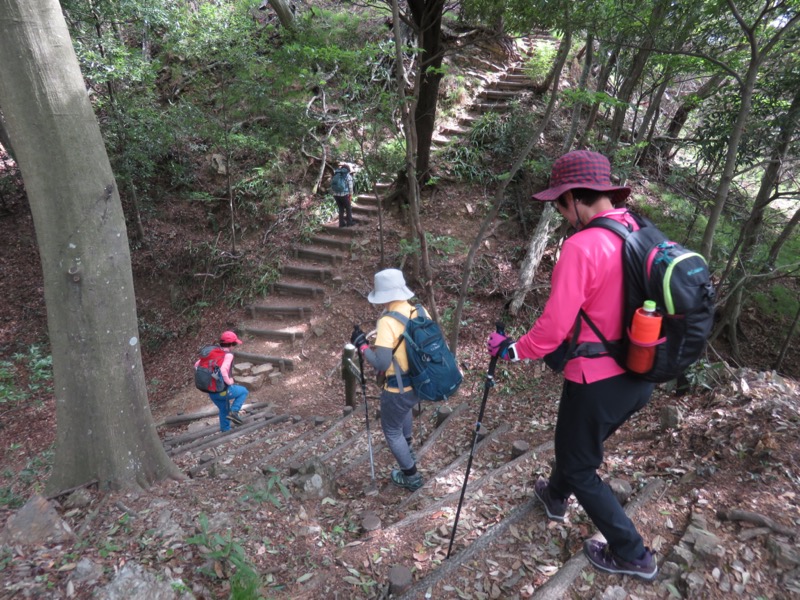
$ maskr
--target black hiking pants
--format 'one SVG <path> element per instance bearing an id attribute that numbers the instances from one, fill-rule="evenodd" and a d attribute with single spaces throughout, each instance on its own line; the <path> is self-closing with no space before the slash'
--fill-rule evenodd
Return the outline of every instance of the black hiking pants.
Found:
<path id="1" fill-rule="evenodd" d="M 353 225 L 351 201 L 351 197 L 348 195 L 346 196 L 334 196 L 334 199 L 337 205 L 338 211 L 338 215 L 339 227 L 348 227 Z"/>
<path id="2" fill-rule="evenodd" d="M 638 559 L 645 550 L 642 538 L 609 487 L 596 474 L 603 460 L 603 442 L 635 413 L 646 405 L 654 389 L 654 384 L 643 381 L 626 374 L 616 376 L 589 384 L 565 381 L 559 407 L 555 433 L 555 466 L 549 478 L 550 491 L 555 495 L 566 499 L 573 494 L 602 534 L 615 554 L 627 561 Z"/>

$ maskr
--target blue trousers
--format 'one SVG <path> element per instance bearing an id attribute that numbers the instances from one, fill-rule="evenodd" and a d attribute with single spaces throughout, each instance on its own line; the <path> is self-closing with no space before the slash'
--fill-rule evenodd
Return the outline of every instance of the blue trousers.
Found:
<path id="1" fill-rule="evenodd" d="M 549 478 L 550 491 L 555 495 L 566 499 L 573 494 L 616 554 L 626 561 L 638 559 L 645 550 L 642 538 L 610 489 L 596 473 L 603 460 L 603 442 L 636 412 L 647 405 L 655 385 L 624 374 L 589 384 L 565 381 L 559 407 L 555 433 L 555 466 Z"/>
<path id="2" fill-rule="evenodd" d="M 408 440 L 412 439 L 412 408 L 420 401 L 412 390 L 402 394 L 387 391 L 383 389 L 380 397 L 381 417 L 381 425 L 387 445 L 397 461 L 400 468 L 406 470 L 410 469 L 416 465 L 410 453 Z"/>
<path id="3" fill-rule="evenodd" d="M 219 410 L 220 431 L 224 432 L 230 430 L 231 425 L 227 418 L 229 411 L 238 412 L 242 407 L 249 393 L 245 387 L 238 385 L 231 385 L 226 390 L 221 393 L 209 393 L 209 397 Z"/>

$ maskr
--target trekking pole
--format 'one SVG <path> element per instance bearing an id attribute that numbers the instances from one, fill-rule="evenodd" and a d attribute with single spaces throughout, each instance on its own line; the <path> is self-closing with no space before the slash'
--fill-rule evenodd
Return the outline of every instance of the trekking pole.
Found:
<path id="1" fill-rule="evenodd" d="M 365 417 L 368 442 L 368 449 L 370 462 L 371 478 L 371 483 L 365 490 L 365 495 L 374 495 L 378 493 L 375 478 L 374 460 L 371 433 L 369 421 L 369 410 L 366 391 L 366 381 L 364 371 L 364 367 L 363 354 L 360 348 L 357 348 L 358 353 L 360 373 L 360 379 L 365 409 Z"/>
<path id="2" fill-rule="evenodd" d="M 467 486 L 475 449 L 490 389 L 495 385 L 494 375 L 499 355 L 499 351 L 498 354 L 492 357 L 489 364 L 484 387 L 484 392 L 475 429 L 473 435 L 471 448 L 466 468 L 465 476 L 456 513 L 446 558 L 449 559 L 452 549 L 457 529 L 460 514 Z M 504 335 L 504 324 L 501 322 L 496 322 L 496 332 Z"/>

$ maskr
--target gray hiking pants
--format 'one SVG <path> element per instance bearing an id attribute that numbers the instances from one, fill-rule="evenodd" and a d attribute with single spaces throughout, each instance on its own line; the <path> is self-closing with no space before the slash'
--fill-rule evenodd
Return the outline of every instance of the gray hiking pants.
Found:
<path id="1" fill-rule="evenodd" d="M 419 401 L 413 390 L 402 393 L 390 392 L 384 389 L 381 393 L 380 399 L 381 419 L 381 426 L 388 446 L 398 463 L 400 469 L 411 469 L 415 464 L 411 456 L 407 440 L 412 439 L 412 409 Z"/>

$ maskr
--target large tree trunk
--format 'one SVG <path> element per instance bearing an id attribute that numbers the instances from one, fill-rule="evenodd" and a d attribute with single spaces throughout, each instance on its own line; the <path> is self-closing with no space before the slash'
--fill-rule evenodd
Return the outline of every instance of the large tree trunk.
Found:
<path id="1" fill-rule="evenodd" d="M 160 444 L 147 400 L 127 235 L 118 190 L 58 1 L 44 0 L 34 3 L 18 0 L 0 0 L 0 99 L 30 202 L 42 262 L 56 400 L 57 434 L 54 463 L 47 489 L 52 492 L 97 480 L 102 488 L 145 486 L 157 480 L 181 475 Z"/>
<path id="2" fill-rule="evenodd" d="M 417 136 L 416 155 L 416 172 L 418 182 L 427 180 L 430 169 L 430 155 L 435 123 L 439 86 L 443 75 L 441 68 L 443 57 L 443 49 L 441 31 L 444 0 L 408 0 L 408 4 L 419 38 L 419 45 L 422 50 L 419 66 L 420 77 L 418 77 L 417 102 L 414 116 Z"/>
<path id="3" fill-rule="evenodd" d="M 12 159 L 14 159 L 14 155 L 9 136 L 7 130 L 4 117 L 2 111 L 0 111 L 0 144 L 5 150 Z"/>
<path id="4" fill-rule="evenodd" d="M 412 107 L 406 102 L 402 39 L 400 28 L 398 0 L 393 0 L 392 5 L 393 15 L 396 58 L 396 78 L 406 138 L 406 173 L 408 182 L 409 213 L 411 224 L 412 233 L 418 240 L 420 247 L 419 259 L 424 281 L 422 282 L 427 294 L 427 307 L 432 319 L 438 322 L 439 318 L 434 292 L 433 277 L 425 233 L 419 214 L 420 198 L 420 187 L 418 181 L 418 174 L 415 170 L 413 151 L 416 139 L 418 139 L 417 126 L 411 115 Z M 416 79 L 418 83 L 424 75 L 418 71 Z"/>

